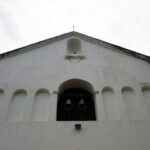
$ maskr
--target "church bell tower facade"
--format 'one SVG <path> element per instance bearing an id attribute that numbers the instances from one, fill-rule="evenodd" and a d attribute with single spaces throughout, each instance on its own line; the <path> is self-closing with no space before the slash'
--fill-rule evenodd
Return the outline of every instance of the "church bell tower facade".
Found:
<path id="1" fill-rule="evenodd" d="M 88 36 L 74 31 L 52 38 L 0 55 L 0 145 L 0 149 L 5 150 L 64 150 L 68 149 L 75 150 L 136 150 L 150 150 L 150 86 L 150 57 L 129 50 Z"/>

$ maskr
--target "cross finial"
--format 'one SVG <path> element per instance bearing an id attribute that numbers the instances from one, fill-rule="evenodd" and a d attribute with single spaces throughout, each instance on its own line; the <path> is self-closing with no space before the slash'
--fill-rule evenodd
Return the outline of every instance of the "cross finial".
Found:
<path id="1" fill-rule="evenodd" d="M 75 27 L 77 26 L 73 25 L 73 31 L 75 31 Z"/>
<path id="2" fill-rule="evenodd" d="M 74 33 L 75 30 L 75 27 L 78 27 L 74 25 L 71 25 L 73 26 L 69 26 L 72 27 Z"/>

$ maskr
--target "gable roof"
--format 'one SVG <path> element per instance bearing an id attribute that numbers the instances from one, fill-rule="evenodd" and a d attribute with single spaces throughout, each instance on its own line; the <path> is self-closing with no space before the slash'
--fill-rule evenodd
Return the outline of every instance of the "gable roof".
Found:
<path id="1" fill-rule="evenodd" d="M 120 52 L 137 58 L 150 62 L 150 57 L 133 51 L 116 45 L 100 40 L 86 35 L 78 32 L 72 31 L 74 32 L 69 32 L 55 37 L 51 38 L 35 43 L 31 44 L 32 45 L 27 45 L 27 46 L 16 49 L 5 53 L 0 54 L 0 59 L 1 59 L 17 55 L 32 50 L 36 48 L 40 48 L 41 47 L 49 44 L 52 43 L 56 42 L 65 38 L 67 38 L 71 36 L 76 36 L 87 41 L 91 42 L 106 48 Z"/>

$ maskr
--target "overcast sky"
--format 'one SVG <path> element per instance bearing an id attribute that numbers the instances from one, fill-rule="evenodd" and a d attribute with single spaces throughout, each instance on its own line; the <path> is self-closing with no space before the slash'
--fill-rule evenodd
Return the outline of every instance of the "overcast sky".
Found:
<path id="1" fill-rule="evenodd" d="M 132 50 L 150 56 L 150 0 L 0 0 L 0 53 L 2 53 L 43 40 L 49 38 L 65 33 L 72 31 L 72 25 L 75 24 L 75 31 L 112 43 Z"/>

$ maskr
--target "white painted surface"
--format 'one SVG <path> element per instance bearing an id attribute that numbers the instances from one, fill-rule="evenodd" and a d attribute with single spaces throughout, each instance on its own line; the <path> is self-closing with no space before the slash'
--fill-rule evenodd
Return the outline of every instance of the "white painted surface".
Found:
<path id="1" fill-rule="evenodd" d="M 26 102 L 26 93 L 24 91 L 20 91 L 16 93 L 15 93 L 12 98 L 10 104 L 8 112 L 8 120 L 11 121 L 21 121 L 23 120 L 24 110 Z"/>
<path id="2" fill-rule="evenodd" d="M 48 121 L 49 117 L 49 113 L 50 105 L 49 107 L 50 96 L 48 92 L 46 91 L 40 91 L 36 93 L 35 98 L 33 104 L 32 112 L 31 117 L 32 120 L 35 121 Z"/>
<path id="3" fill-rule="evenodd" d="M 150 88 L 146 88 L 148 89 L 144 89 L 142 90 L 144 98 L 147 108 L 150 114 Z"/>
<path id="4" fill-rule="evenodd" d="M 114 93 L 112 89 L 108 88 L 104 88 L 102 92 L 103 99 L 104 109 L 106 120 L 117 120 L 117 111 L 116 113 L 117 109 L 116 111 L 115 98 Z"/>
<path id="5" fill-rule="evenodd" d="M 138 102 L 135 94 L 132 88 L 128 87 L 124 87 L 126 88 L 123 88 L 122 92 L 124 100 L 125 107 L 128 115 L 129 120 L 139 120 L 139 113 L 140 113 L 138 109 Z"/>
<path id="6" fill-rule="evenodd" d="M 1 109 L 3 101 L 4 101 L 4 92 L 1 88 L 0 91 L 0 109 Z"/>
<path id="7" fill-rule="evenodd" d="M 150 86 L 150 64 L 147 62 L 131 56 L 128 56 L 122 53 L 107 49 L 81 39 L 84 50 L 85 58 L 72 59 L 66 58 L 67 46 L 67 41 L 69 38 L 42 47 L 16 56 L 1 60 L 0 61 L 0 88 L 4 89 L 4 101 L 2 104 L 0 118 L 0 150 L 61 150 L 85 150 L 90 149 L 95 150 L 99 149 L 104 150 L 150 150 L 150 114 L 145 116 L 146 105 L 142 105 L 150 94 L 144 91 L 142 94 L 142 85 Z M 59 92 L 59 88 L 62 83 L 71 79 L 76 79 L 85 80 L 93 86 L 94 90 L 100 93 L 95 95 L 96 106 L 96 113 L 98 120 L 96 121 L 81 121 L 82 127 L 81 131 L 76 131 L 74 128 L 75 123 L 80 123 L 71 121 L 67 122 L 56 121 L 57 94 L 53 93 L 54 90 Z M 19 89 L 25 89 L 27 94 L 23 93 L 12 95 Z M 50 93 L 43 92 L 37 93 L 38 89 L 47 89 Z M 128 90 L 122 91 L 122 87 L 132 87 L 133 91 Z M 110 87 L 113 91 L 108 91 L 102 92 L 104 87 Z M 106 118 L 105 114 L 105 109 L 108 113 Z M 27 97 L 27 103 L 24 103 Z M 117 119 L 115 114 L 115 113 L 117 113 Z M 23 107 L 25 108 L 23 113 Z"/>

